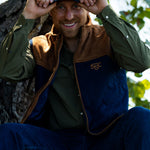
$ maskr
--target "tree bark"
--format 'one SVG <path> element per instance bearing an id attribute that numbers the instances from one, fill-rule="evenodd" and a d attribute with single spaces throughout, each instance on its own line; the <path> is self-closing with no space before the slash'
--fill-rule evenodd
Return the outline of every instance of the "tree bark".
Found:
<path id="1" fill-rule="evenodd" d="M 0 5 L 0 44 L 6 35 L 12 28 L 16 22 L 18 18 L 22 12 L 24 8 L 26 1 L 27 0 L 8 0 Z M 40 18 L 36 19 L 35 25 L 30 35 L 30 38 L 32 38 L 32 37 L 40 34 L 44 34 L 50 30 L 52 23 L 51 17 L 47 15 L 45 15 Z"/>
<path id="2" fill-rule="evenodd" d="M 23 9 L 25 5 L 26 1 L 27 0 L 9 0 L 5 2 L 0 5 L 0 44 L 1 42 L 9 31 L 11 30 L 17 20 Z"/>

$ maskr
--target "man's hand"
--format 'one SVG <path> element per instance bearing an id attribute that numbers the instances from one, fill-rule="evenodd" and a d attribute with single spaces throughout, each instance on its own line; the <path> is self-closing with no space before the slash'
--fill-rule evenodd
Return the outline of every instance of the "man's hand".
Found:
<path id="1" fill-rule="evenodd" d="M 98 14 L 105 8 L 108 4 L 107 0 L 80 0 L 80 3 L 81 7 L 85 8 L 86 10 L 92 13 L 97 15 Z"/>
<path id="2" fill-rule="evenodd" d="M 22 15 L 23 13 L 23 16 L 27 19 L 35 19 L 41 16 L 46 14 L 52 10 L 56 5 L 57 4 L 52 2 L 55 0 L 27 0 L 26 5 L 24 9 Z M 54 4 L 51 4 L 52 3 Z"/>

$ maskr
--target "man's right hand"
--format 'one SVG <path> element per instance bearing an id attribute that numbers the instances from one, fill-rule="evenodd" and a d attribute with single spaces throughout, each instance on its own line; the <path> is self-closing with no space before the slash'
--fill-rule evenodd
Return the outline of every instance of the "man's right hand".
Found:
<path id="1" fill-rule="evenodd" d="M 26 20 L 27 19 L 35 19 L 50 12 L 56 5 L 57 4 L 52 2 L 55 0 L 27 0 L 26 5 L 23 11 L 23 13 L 22 13 Z M 51 4 L 52 3 L 54 4 Z"/>

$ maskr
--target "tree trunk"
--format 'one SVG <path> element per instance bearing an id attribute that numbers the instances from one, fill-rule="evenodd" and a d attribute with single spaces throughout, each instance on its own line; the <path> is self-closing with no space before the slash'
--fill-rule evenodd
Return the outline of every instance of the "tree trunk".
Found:
<path id="1" fill-rule="evenodd" d="M 26 0 L 9 0 L 1 4 L 0 5 L 0 44 L 1 42 L 9 31 L 10 31 L 16 22 L 18 18 L 22 12 L 26 2 Z M 44 34 L 50 30 L 52 23 L 50 16 L 46 15 L 39 18 L 37 19 L 35 25 L 31 34 L 30 33 L 30 38 L 39 34 Z"/>
<path id="2" fill-rule="evenodd" d="M 12 28 L 17 20 L 23 9 L 25 5 L 26 0 L 9 0 L 5 2 L 0 5 L 0 44 L 1 42 L 5 36 Z"/>

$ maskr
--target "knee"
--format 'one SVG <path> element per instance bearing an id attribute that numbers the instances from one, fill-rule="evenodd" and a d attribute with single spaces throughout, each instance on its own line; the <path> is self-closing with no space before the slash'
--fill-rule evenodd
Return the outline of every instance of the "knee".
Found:
<path id="1" fill-rule="evenodd" d="M 139 120 L 144 121 L 148 121 L 150 124 L 150 110 L 146 109 L 143 107 L 135 107 L 131 109 L 130 108 L 129 113 L 131 113 L 135 119 L 136 117 L 138 121 L 139 118 Z"/>
<path id="2" fill-rule="evenodd" d="M 17 133 L 16 125 L 11 123 L 6 123 L 8 124 L 4 124 L 0 125 L 0 139 L 3 139 L 4 141 L 5 137 L 8 138 L 8 137 L 11 138 L 11 136 L 15 134 L 16 131 Z"/>
<path id="3" fill-rule="evenodd" d="M 4 135 L 2 134 L 6 135 L 10 132 L 9 125 L 10 124 L 3 124 L 1 125 L 0 126 L 0 136 Z"/>
<path id="4" fill-rule="evenodd" d="M 17 139 L 19 139 L 19 137 L 17 135 L 18 130 L 17 129 L 16 127 L 18 126 L 15 124 L 7 123 L 9 124 L 4 124 L 0 125 L 0 150 L 5 150 L 3 149 L 7 150 L 11 149 L 9 148 L 17 150 L 19 149 L 17 141 Z"/>
<path id="5" fill-rule="evenodd" d="M 140 133 L 140 132 L 144 134 L 148 133 L 149 135 L 150 131 L 150 110 L 146 109 L 142 107 L 135 107 L 130 110 L 129 111 L 129 117 L 134 129 L 138 132 Z"/>
<path id="6" fill-rule="evenodd" d="M 125 149 L 142 149 L 147 150 L 149 149 L 150 137 L 150 112 L 149 110 L 142 107 L 135 107 L 131 109 L 124 115 L 123 119 L 124 123 L 122 127 L 124 130 L 123 134 Z"/>

